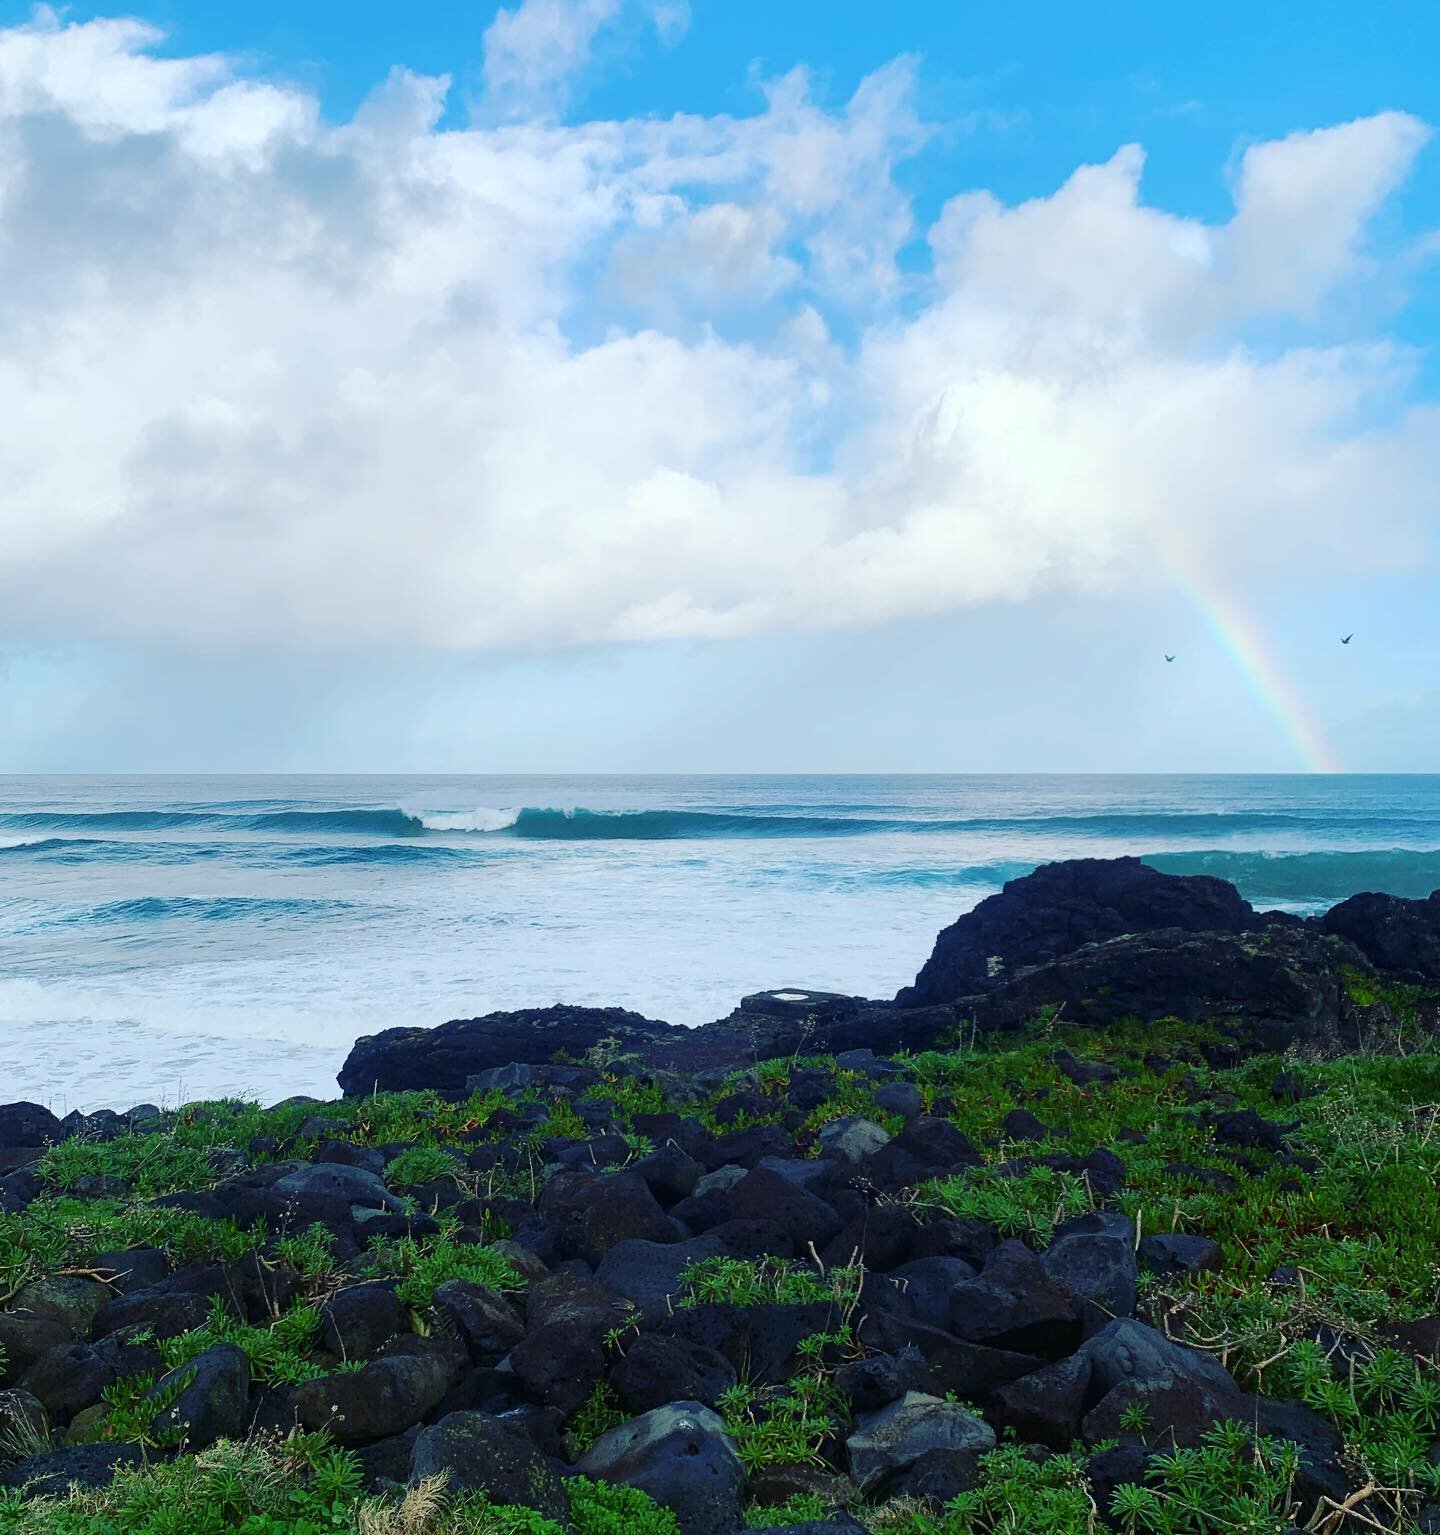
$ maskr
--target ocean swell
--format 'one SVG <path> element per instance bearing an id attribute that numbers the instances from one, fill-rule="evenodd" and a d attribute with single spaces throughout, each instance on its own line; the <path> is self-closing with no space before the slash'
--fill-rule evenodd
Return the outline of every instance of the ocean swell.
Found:
<path id="1" fill-rule="evenodd" d="M 103 903 L 53 916 L 33 925 L 37 927 L 71 925 L 109 925 L 173 921 L 188 921 L 210 923 L 244 920 L 283 923 L 295 920 L 337 917 L 354 910 L 354 904 L 343 900 L 228 896 L 224 897 L 141 897 Z"/>
<path id="2" fill-rule="evenodd" d="M 420 819 L 400 809 L 287 810 L 242 814 L 206 809 L 183 811 L 173 810 L 76 812 L 33 811 L 0 816 L 0 827 L 16 830 L 53 831 L 156 831 L 201 829 L 215 831 L 337 834 L 411 837 L 422 835 L 425 829 Z"/>
<path id="3" fill-rule="evenodd" d="M 1364 890 L 1414 898 L 1426 897 L 1440 887 L 1440 850 L 1372 849 L 1363 851 L 1251 852 L 1216 850 L 1146 854 L 1143 861 L 1168 874 L 1209 874 L 1231 882 L 1252 902 L 1274 901 L 1324 907 Z"/>
<path id="4" fill-rule="evenodd" d="M 386 808 L 229 810 L 207 806 L 189 810 L 33 811 L 0 815 L 0 829 L 17 832 L 63 833 L 209 830 L 224 833 L 270 833 L 279 836 L 367 837 L 414 840 L 435 837 L 472 836 L 564 841 L 850 837 L 890 833 L 928 835 L 954 833 L 1125 840 L 1132 845 L 1163 845 L 1173 838 L 1282 832 L 1361 836 L 1382 828 L 1387 835 L 1440 836 L 1440 823 L 1434 820 L 1376 821 L 1363 815 L 1304 815 L 1286 811 L 1073 812 L 1012 816 L 884 816 L 809 812 L 805 807 L 767 807 L 720 811 L 686 808 L 603 809 L 538 807 L 477 807 L 466 810 Z M 30 847 L 50 847 L 46 840 Z"/>

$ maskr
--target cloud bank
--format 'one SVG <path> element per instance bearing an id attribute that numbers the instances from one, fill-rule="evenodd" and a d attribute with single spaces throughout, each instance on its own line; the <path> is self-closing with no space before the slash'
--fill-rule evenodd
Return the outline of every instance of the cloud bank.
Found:
<path id="1" fill-rule="evenodd" d="M 212 645 L 489 647 L 728 635 L 875 624 L 985 602 L 1169 580 L 1193 562 L 1372 569 L 1430 558 L 1440 466 L 1440 412 L 1406 395 L 1415 360 L 1382 331 L 1403 270 L 1368 249 L 1367 230 L 1426 142 L 1426 125 L 1397 111 L 1247 147 L 1233 166 L 1234 216 L 1213 226 L 1147 204 L 1137 144 L 1019 207 L 964 189 L 922 230 L 894 172 L 927 141 L 904 59 L 876 72 L 837 110 L 818 104 L 803 71 L 770 82 L 754 115 L 565 122 L 567 91 L 622 0 L 525 0 L 487 33 L 487 96 L 472 128 L 440 128 L 450 83 L 396 71 L 346 124 L 328 124 L 303 90 L 241 74 L 224 57 L 161 58 L 155 31 L 128 19 L 63 25 L 47 12 L 0 37 L 0 640 L 86 639 Z M 675 33 L 684 8 L 650 4 L 644 22 Z"/>

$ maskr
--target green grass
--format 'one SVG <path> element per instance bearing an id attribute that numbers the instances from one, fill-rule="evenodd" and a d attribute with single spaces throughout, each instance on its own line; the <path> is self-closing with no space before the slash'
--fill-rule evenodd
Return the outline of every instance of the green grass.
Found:
<path id="1" fill-rule="evenodd" d="M 834 1365 L 838 1358 L 856 1348 L 848 1327 L 835 1332 L 811 1335 L 797 1345 L 800 1367 L 783 1387 L 759 1388 L 744 1379 L 721 1394 L 717 1404 L 734 1439 L 738 1455 L 752 1473 L 768 1467 L 824 1463 L 820 1450 L 827 1439 L 850 1422 L 846 1401 L 834 1385 Z"/>
<path id="2" fill-rule="evenodd" d="M 101 1177 L 117 1179 L 137 1198 L 150 1198 L 185 1190 L 206 1189 L 220 1179 L 209 1148 L 190 1144 L 166 1134 L 126 1134 L 108 1142 L 68 1139 L 46 1150 L 35 1169 L 48 1185 L 65 1192 L 73 1190 L 82 1178 Z"/>
<path id="3" fill-rule="evenodd" d="M 775 1527 L 826 1520 L 832 1511 L 821 1497 L 815 1494 L 795 1493 L 781 1503 L 772 1505 L 752 1504 L 746 1511 L 746 1522 L 752 1528 Z"/>
<path id="4" fill-rule="evenodd" d="M 263 1328 L 236 1319 L 221 1297 L 212 1300 L 210 1315 L 205 1325 L 161 1342 L 158 1347 L 167 1369 L 174 1369 L 220 1342 L 230 1342 L 239 1347 L 249 1361 L 252 1377 L 266 1385 L 294 1384 L 326 1374 L 334 1367 L 317 1364 L 309 1357 L 318 1344 L 322 1323 L 318 1308 L 307 1304 L 292 1307 Z"/>
<path id="5" fill-rule="evenodd" d="M 768 1303 L 801 1304 L 834 1301 L 844 1306 L 854 1305 L 863 1276 L 858 1268 L 847 1266 L 824 1270 L 818 1266 L 774 1258 L 755 1260 L 712 1256 L 690 1264 L 679 1276 L 686 1291 L 677 1304 L 688 1307 L 704 1303 L 725 1303 L 744 1307 Z"/>
<path id="6" fill-rule="evenodd" d="M 1419 1504 L 1440 1494 L 1430 1448 L 1440 1430 L 1440 1371 L 1384 1345 L 1384 1324 L 1440 1310 L 1440 1056 L 1427 1049 L 1326 1060 L 1261 1056 L 1221 1070 L 1204 1065 L 1199 1047 L 1224 1041 L 1221 1029 L 1174 1023 L 1094 1032 L 1067 1028 L 1052 1018 L 1036 1032 L 923 1053 L 903 1062 L 928 1112 L 945 1112 L 979 1149 L 983 1163 L 917 1190 L 917 1211 L 979 1218 L 1041 1247 L 1059 1222 L 1105 1202 L 1126 1211 L 1142 1232 L 1200 1232 L 1220 1244 L 1221 1270 L 1186 1280 L 1142 1278 L 1140 1313 L 1217 1352 L 1245 1388 L 1299 1398 L 1340 1430 L 1351 1475 L 1382 1488 L 1364 1506 L 1384 1530 L 1404 1531 Z M 217 1302 L 204 1326 L 160 1346 L 168 1369 L 226 1338 L 245 1350 L 258 1381 L 280 1384 L 317 1376 L 318 1303 L 337 1282 L 388 1276 L 423 1328 L 436 1285 L 461 1278 L 515 1294 L 525 1282 L 494 1247 L 457 1243 L 458 1223 L 443 1215 L 437 1236 L 375 1241 L 359 1261 L 343 1262 L 322 1226 L 283 1237 L 145 1203 L 163 1193 L 209 1186 L 233 1170 L 255 1136 L 280 1157 L 305 1153 L 297 1130 L 314 1115 L 360 1146 L 407 1146 L 386 1168 L 388 1183 L 404 1190 L 459 1171 L 482 1197 L 538 1198 L 545 1171 L 536 1149 L 548 1135 L 583 1140 L 599 1134 L 564 1100 L 552 1101 L 519 1169 L 469 1174 L 455 1154 L 501 1139 L 505 1093 L 475 1094 L 461 1104 L 412 1092 L 270 1110 L 243 1103 L 194 1105 L 164 1116 L 154 1132 L 52 1147 L 37 1164 L 47 1189 L 23 1214 L 0 1216 L 0 1302 L 31 1280 L 88 1266 L 102 1251 L 159 1246 L 175 1260 L 235 1261 L 251 1251 L 292 1268 L 302 1281 L 295 1306 L 265 1328 L 241 1322 Z M 0 1495 L 0 1535 L 209 1535 L 222 1529 L 249 1535 L 558 1535 L 540 1514 L 414 1489 L 405 1504 L 359 1496 L 350 1459 L 308 1437 L 295 1446 L 226 1446 L 124 1475 L 110 1491 L 27 1506 Z M 864 1275 L 858 1267 L 717 1258 L 690 1265 L 676 1304 L 833 1304 L 838 1333 L 805 1341 L 794 1378 L 776 1389 L 741 1382 L 720 1403 L 748 1467 L 823 1463 L 847 1426 L 833 1368 L 857 1349 L 848 1327 Z M 1289 1519 L 1291 1466 L 1280 1448 L 1256 1448 L 1233 1427 L 1160 1463 L 1144 1485 L 1123 1490 L 1114 1515 L 1127 1535 L 1275 1535 Z M 858 1511 L 875 1529 L 911 1535 L 1090 1535 L 1096 1513 L 1080 1453 L 1036 1460 L 1012 1444 L 985 1456 L 979 1486 L 941 1511 L 899 1502 Z M 667 1102 L 662 1083 L 609 1073 L 583 1097 L 610 1106 L 631 1158 L 649 1151 L 634 1116 L 676 1109 L 722 1133 L 782 1118 L 793 1073 L 819 1067 L 833 1076 L 825 1101 L 807 1114 L 802 1134 L 847 1113 L 899 1126 L 875 1108 L 871 1080 L 810 1057 L 735 1072 L 705 1098 Z M 580 1490 L 574 1522 L 584 1535 L 675 1535 L 671 1517 L 626 1489 Z M 1290 1127 L 1290 1157 L 1224 1147 L 1199 1116 L 1245 1107 Z M 113 1386 L 92 1433 L 155 1445 L 149 1378 Z M 1016 1175 L 1002 1164 L 1054 1154 L 1082 1157 L 1096 1146 L 1116 1150 L 1127 1166 L 1127 1186 L 1108 1201 L 1084 1176 L 1033 1165 Z M 1414 1034 L 1429 995 L 1350 977 L 1352 996 Z M 577 1453 L 620 1419 L 619 1401 L 602 1385 L 564 1427 Z M 1059 1047 L 1116 1065 L 1117 1080 L 1077 1087 L 1054 1064 Z M 1006 1143 L 1004 1116 L 1023 1106 L 1057 1133 L 1040 1145 Z M 1361 1340 L 1353 1368 L 1306 1340 L 1322 1327 Z M 819 1516 L 818 1499 L 751 1513 L 764 1524 Z M 740 1089 L 759 1095 L 751 1111 L 721 1126 L 716 1106 Z M 1275 1102 L 1269 1086 L 1283 1068 L 1306 1088 L 1299 1103 Z M 1135 1413 L 1122 1426 L 1142 1439 L 1161 1430 Z M 1236 1179 L 1220 1192 L 1180 1166 Z M 100 1199 L 75 1197 L 88 1178 L 106 1178 Z"/>
<path id="7" fill-rule="evenodd" d="M 1057 1224 L 1091 1210 L 1094 1204 L 1092 1193 L 1082 1177 L 1044 1167 L 1031 1168 L 1019 1175 L 1007 1175 L 992 1167 L 984 1167 L 926 1185 L 925 1199 L 951 1216 L 978 1218 L 992 1223 L 1003 1237 L 1032 1236 L 1041 1245 L 1048 1242 Z"/>
<path id="8" fill-rule="evenodd" d="M 65 1197 L 39 1199 L 23 1213 L 0 1215 L 0 1304 L 6 1303 L 28 1281 L 66 1269 L 86 1269 L 99 1254 L 139 1246 L 160 1246 L 181 1264 L 195 1259 L 232 1262 L 264 1245 L 265 1235 L 263 1224 L 244 1231 L 233 1222 L 211 1220 L 186 1211 L 148 1208 L 115 1200 L 84 1200 Z"/>
<path id="9" fill-rule="evenodd" d="M 379 1278 L 399 1277 L 396 1294 L 403 1303 L 419 1311 L 430 1305 L 435 1287 L 452 1279 L 481 1284 L 502 1292 L 522 1289 L 525 1283 L 507 1258 L 490 1246 L 455 1243 L 452 1230 L 443 1229 L 437 1236 L 426 1238 L 379 1239 L 371 1244 L 363 1271 L 364 1277 Z"/>
<path id="10" fill-rule="evenodd" d="M 874 1101 L 874 1081 L 862 1073 L 838 1069 L 834 1074 L 834 1083 L 828 1097 L 807 1115 L 801 1128 L 812 1133 L 834 1120 L 848 1116 L 857 1116 L 879 1124 L 891 1134 L 898 1134 L 904 1127 L 904 1117 L 882 1109 Z"/>
<path id="11" fill-rule="evenodd" d="M 391 1499 L 363 1495 L 360 1461 L 314 1434 L 296 1434 L 283 1441 L 224 1442 L 195 1454 L 123 1469 L 108 1489 L 26 1501 L 17 1492 L 0 1491 L 0 1535 L 566 1535 L 561 1525 L 530 1508 L 495 1505 L 481 1495 L 447 1496 L 443 1484 L 435 1480 Z M 674 1515 L 638 1490 L 578 1478 L 568 1483 L 574 1535 L 680 1535 Z"/>
<path id="12" fill-rule="evenodd" d="M 400 1153 L 387 1164 L 384 1175 L 386 1184 L 392 1189 L 416 1186 L 451 1177 L 464 1168 L 451 1151 L 439 1145 L 416 1145 Z"/>
<path id="13" fill-rule="evenodd" d="M 603 1380 L 597 1382 L 589 1397 L 571 1420 L 568 1436 L 568 1447 L 576 1458 L 583 1454 L 605 1433 L 626 1421 L 626 1415 L 615 1391 Z"/>

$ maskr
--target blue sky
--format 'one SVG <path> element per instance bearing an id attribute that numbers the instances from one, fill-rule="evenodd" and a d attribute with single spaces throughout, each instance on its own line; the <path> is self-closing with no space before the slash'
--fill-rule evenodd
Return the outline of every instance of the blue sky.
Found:
<path id="1" fill-rule="evenodd" d="M 525 0 L 524 6 L 156 2 L 136 8 L 0 6 L 0 402 L 12 427 L 0 532 L 0 770 L 1291 770 L 1308 726 L 1346 769 L 1440 770 L 1440 625 L 1435 600 L 1440 369 L 1440 86 L 1440 11 L 1428 4 L 1174 8 L 641 0 Z M 1196 592 L 1221 591 L 1250 634 L 1237 660 Z"/>

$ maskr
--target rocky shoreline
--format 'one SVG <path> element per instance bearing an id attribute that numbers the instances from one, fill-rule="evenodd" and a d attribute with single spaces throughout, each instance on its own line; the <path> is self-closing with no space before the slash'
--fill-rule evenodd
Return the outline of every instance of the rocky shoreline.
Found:
<path id="1" fill-rule="evenodd" d="M 680 1028 L 616 1008 L 550 1007 L 455 1020 L 433 1029 L 394 1029 L 358 1040 L 337 1077 L 346 1095 L 418 1089 L 460 1093 L 479 1073 L 516 1063 L 542 1065 L 562 1053 L 576 1058 L 612 1038 L 643 1067 L 674 1071 L 733 1069 L 782 1056 L 869 1048 L 881 1053 L 932 1049 L 964 1027 L 986 1032 L 1020 1030 L 1043 1015 L 1100 1028 L 1133 1018 L 1225 1019 L 1268 1047 L 1355 1048 L 1381 1020 L 1357 999 L 1357 977 L 1375 984 L 1440 985 L 1440 891 L 1426 902 L 1373 894 L 1357 895 L 1309 922 L 1283 912 L 1257 912 L 1227 883 L 1209 876 L 1165 876 L 1133 858 L 1076 860 L 1048 865 L 1010 883 L 941 933 L 915 983 L 889 1002 L 785 988 L 746 997 L 731 1016 L 697 1028 Z"/>
<path id="2" fill-rule="evenodd" d="M 687 1031 L 617 1009 L 554 1007 L 382 1033 L 356 1042 L 336 1102 L 220 1103 L 59 1118 L 30 1103 L 0 1109 L 0 1532 L 439 1532 L 727 1535 L 746 1527 L 929 1535 L 990 1531 L 1440 1530 L 1440 1056 L 1440 903 L 1358 895 L 1314 921 L 1254 911 L 1220 880 L 1163 876 L 1132 860 L 1083 860 L 1036 870 L 946 929 L 914 984 L 887 1003 L 792 989 L 757 994 L 717 1023 Z"/>

